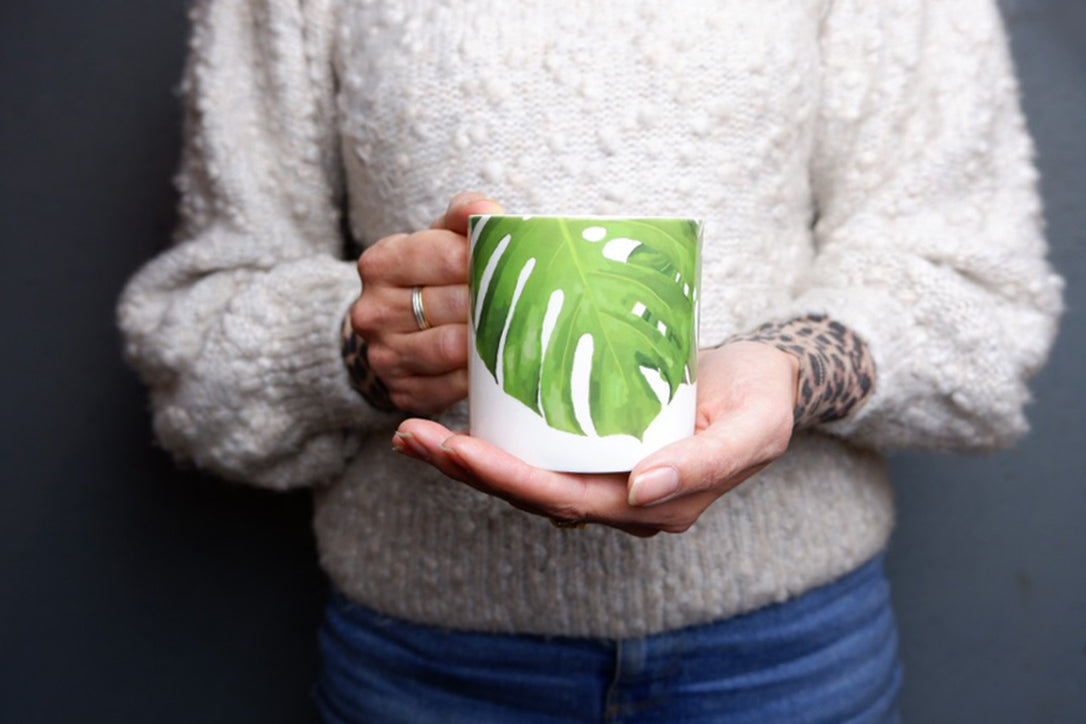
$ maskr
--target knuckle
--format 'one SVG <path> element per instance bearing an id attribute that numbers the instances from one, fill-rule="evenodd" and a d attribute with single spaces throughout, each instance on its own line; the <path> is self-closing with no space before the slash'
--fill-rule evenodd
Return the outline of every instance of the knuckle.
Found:
<path id="1" fill-rule="evenodd" d="M 395 317 L 395 310 L 388 304 L 380 300 L 379 294 L 372 294 L 363 301 L 362 320 L 367 330 L 377 336 L 388 327 Z"/>
<path id="2" fill-rule="evenodd" d="M 401 363 L 402 356 L 387 345 L 370 345 L 367 355 L 370 367 L 382 379 L 400 377 L 398 369 Z"/>
<path id="3" fill-rule="evenodd" d="M 380 249 L 376 246 L 368 249 L 359 256 L 357 263 L 357 268 L 359 276 L 364 283 L 370 283 L 379 278 L 382 266 L 380 256 L 381 256 Z"/>
<path id="4" fill-rule="evenodd" d="M 449 202 L 449 210 L 453 208 L 486 198 L 485 194 L 479 191 L 467 190 L 456 193 Z"/>
<path id="5" fill-rule="evenodd" d="M 551 506 L 547 514 L 551 517 L 561 520 L 572 521 L 582 521 L 587 519 L 587 515 L 581 509 L 574 505 L 566 503 Z"/>
<path id="6" fill-rule="evenodd" d="M 450 393 L 454 400 L 460 400 L 467 396 L 469 388 L 469 375 L 467 369 L 462 368 L 455 371 L 451 378 L 450 389 Z"/>
<path id="7" fill-rule="evenodd" d="M 399 388 L 406 398 L 403 409 L 409 410 L 414 413 L 428 415 L 440 413 L 451 403 L 444 398 L 443 391 L 434 387 L 433 380 L 425 378 L 411 377 L 401 379 Z"/>
<path id="8" fill-rule="evenodd" d="M 450 283 L 457 282 L 461 283 L 467 281 L 468 255 L 468 249 L 464 237 L 454 232 L 445 229 L 422 231 L 419 235 L 425 235 L 425 242 L 433 251 L 433 262 L 442 277 Z"/>
<path id="9" fill-rule="evenodd" d="M 351 317 L 352 326 L 357 333 L 369 341 L 375 337 L 374 333 L 380 329 L 380 324 L 376 314 L 374 305 L 364 304 L 357 304 L 352 308 Z"/>
<path id="10" fill-rule="evenodd" d="M 351 326 L 354 332 L 366 338 L 365 332 L 367 328 L 367 313 L 364 305 L 357 302 L 351 306 L 350 313 L 349 312 Z"/>
<path id="11" fill-rule="evenodd" d="M 359 274 L 363 282 L 378 280 L 387 273 L 389 266 L 395 263 L 395 248 L 409 235 L 402 233 L 396 233 L 379 240 L 365 250 L 359 257 L 357 264 Z"/>
<path id="12" fill-rule="evenodd" d="M 373 248 L 378 248 L 382 250 L 386 250 L 397 245 L 406 239 L 408 239 L 413 235 L 405 232 L 397 232 L 384 237 L 379 240 L 373 246 Z"/>
<path id="13" fill-rule="evenodd" d="M 453 196 L 449 202 L 446 211 L 446 217 L 458 211 L 463 207 L 475 202 L 487 199 L 487 195 L 478 191 L 461 191 Z"/>
<path id="14" fill-rule="evenodd" d="M 692 527 L 704 508 L 691 501 L 677 509 L 659 511 L 665 515 L 655 521 L 656 527 L 662 531 L 670 533 L 684 533 Z"/>
<path id="15" fill-rule="evenodd" d="M 389 399 L 394 406 L 400 410 L 413 410 L 417 408 L 415 407 L 413 395 L 401 390 L 396 390 L 389 393 Z"/>
<path id="16" fill-rule="evenodd" d="M 679 534 L 687 532 L 693 525 L 695 521 L 686 519 L 681 519 L 665 523 L 659 527 L 662 531 L 674 534 Z"/>
<path id="17" fill-rule="evenodd" d="M 466 281 L 469 261 L 469 252 L 466 244 L 460 243 L 450 245 L 446 260 L 449 267 L 450 276 L 459 281 Z"/>
<path id="18" fill-rule="evenodd" d="M 458 327 L 449 327 L 444 329 L 437 335 L 435 352 L 438 362 L 446 366 L 454 366 L 466 360 L 467 351 L 466 346 L 467 341 L 465 331 Z"/>
<path id="19" fill-rule="evenodd" d="M 466 286 L 462 285 L 455 288 L 449 300 L 449 308 L 456 319 L 463 321 L 467 321 L 469 317 L 470 306 L 470 302 L 468 290 Z"/>

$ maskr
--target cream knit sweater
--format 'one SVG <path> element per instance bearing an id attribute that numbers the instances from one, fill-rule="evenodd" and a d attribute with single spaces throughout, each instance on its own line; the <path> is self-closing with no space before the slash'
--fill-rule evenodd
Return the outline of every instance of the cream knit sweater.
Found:
<path id="1" fill-rule="evenodd" d="M 150 386 L 157 437 L 176 456 L 226 477 L 278 489 L 312 485 L 321 562 L 335 584 L 363 604 L 394 616 L 457 628 L 600 636 L 636 635 L 726 617 L 792 596 L 850 570 L 884 546 L 892 526 L 892 495 L 878 451 L 902 446 L 981 451 L 1008 443 L 1025 431 L 1026 380 L 1042 363 L 1053 338 L 1062 284 L 1045 263 L 1036 178 L 1000 19 L 991 0 L 728 0 L 662 3 L 650 0 L 206 0 L 198 3 L 183 90 L 187 99 L 186 149 L 178 179 L 182 216 L 176 244 L 134 275 L 118 306 L 128 357 Z M 879 373 L 875 393 L 855 416 L 797 435 L 785 457 L 720 500 L 686 533 L 641 540 L 600 526 L 565 532 L 389 451 L 396 416 L 373 411 L 350 387 L 338 346 L 339 323 L 360 287 L 341 221 L 363 247 L 390 233 L 426 227 L 452 194 L 465 189 L 486 190 L 513 212 L 691 214 L 705 219 L 701 340 L 705 346 L 766 321 L 826 313 L 866 339 Z M 462 407 L 443 419 L 462 428 Z"/>

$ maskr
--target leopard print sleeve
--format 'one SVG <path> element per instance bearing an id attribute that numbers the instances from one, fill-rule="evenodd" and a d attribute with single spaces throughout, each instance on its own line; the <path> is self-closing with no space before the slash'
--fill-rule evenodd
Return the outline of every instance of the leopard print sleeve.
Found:
<path id="1" fill-rule="evenodd" d="M 808 315 L 781 323 L 767 323 L 747 333 L 734 336 L 724 342 L 749 341 L 766 343 L 795 356 L 799 362 L 799 384 L 794 415 L 795 428 L 801 429 L 843 418 L 855 412 L 873 392 L 875 381 L 874 362 L 865 342 L 845 326 L 822 315 Z"/>
<path id="2" fill-rule="evenodd" d="M 350 322 L 349 312 L 344 317 L 341 327 L 341 353 L 348 372 L 350 384 L 370 405 L 381 411 L 392 412 L 398 409 L 391 401 L 388 389 L 382 380 L 370 368 L 367 355 L 367 345 L 364 339 L 355 333 Z"/>

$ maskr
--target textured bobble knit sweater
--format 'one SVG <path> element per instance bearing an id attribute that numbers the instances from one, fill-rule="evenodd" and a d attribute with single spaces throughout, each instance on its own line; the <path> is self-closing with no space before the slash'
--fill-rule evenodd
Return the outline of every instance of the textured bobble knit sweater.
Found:
<path id="1" fill-rule="evenodd" d="M 392 616 L 459 629 L 595 636 L 640 635 L 728 617 L 802 593 L 850 570 L 885 547 L 893 522 L 892 495 L 880 451 L 899 447 L 980 451 L 1007 444 L 1025 431 L 1026 380 L 1045 360 L 1060 307 L 1061 283 L 1046 263 L 1035 172 L 1003 29 L 992 0 L 725 0 L 667 3 L 650 0 L 207 0 L 197 3 L 185 76 L 186 142 L 180 171 L 181 219 L 175 244 L 135 274 L 118 304 L 128 357 L 150 387 L 156 436 L 176 456 L 225 477 L 277 489 L 312 486 L 321 563 L 335 585 L 356 601 Z M 701 339 L 703 347 L 764 323 L 809 314 L 828 314 L 866 340 L 878 370 L 875 392 L 857 414 L 796 435 L 786 456 L 720 499 L 685 534 L 639 539 L 601 526 L 563 531 L 390 451 L 397 416 L 370 408 L 350 386 L 338 344 L 339 322 L 360 291 L 353 257 L 383 235 L 427 227 L 455 191 L 485 190 L 512 212 L 689 214 L 705 220 Z M 462 405 L 442 418 L 452 428 L 465 427 Z"/>

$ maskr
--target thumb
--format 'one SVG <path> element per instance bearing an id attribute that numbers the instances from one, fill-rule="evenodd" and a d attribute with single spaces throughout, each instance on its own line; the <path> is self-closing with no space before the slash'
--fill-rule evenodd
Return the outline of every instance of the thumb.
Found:
<path id="1" fill-rule="evenodd" d="M 694 436 L 666 446 L 639 463 L 631 472 L 628 482 L 628 503 L 632 506 L 650 506 L 689 494 L 719 489 L 720 494 L 747 478 L 756 466 L 771 459 L 777 455 L 764 455 L 767 445 L 765 423 L 759 416 L 737 410 L 731 414 L 725 415 Z"/>
<path id="2" fill-rule="evenodd" d="M 723 476 L 728 470 L 728 455 L 721 441 L 715 440 L 706 433 L 670 445 L 640 462 L 630 474 L 628 482 L 628 504 L 635 507 L 656 505 L 710 487 L 705 483 Z"/>
<path id="3" fill-rule="evenodd" d="M 502 213 L 503 209 L 499 203 L 483 194 L 476 192 L 465 192 L 455 196 L 450 203 L 443 219 L 439 221 L 439 226 L 458 234 L 466 236 L 468 228 L 468 220 L 471 215 L 482 214 L 497 214 Z"/>

